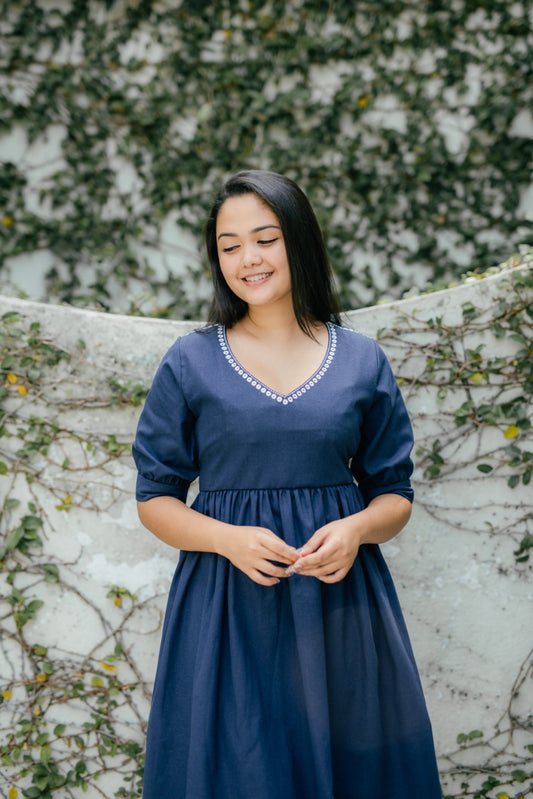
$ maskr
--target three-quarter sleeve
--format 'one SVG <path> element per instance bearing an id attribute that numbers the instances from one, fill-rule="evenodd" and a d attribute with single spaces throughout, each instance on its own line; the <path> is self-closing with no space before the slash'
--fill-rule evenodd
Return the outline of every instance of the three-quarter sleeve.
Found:
<path id="1" fill-rule="evenodd" d="M 410 456 L 413 445 L 413 435 L 410 420 L 400 391 L 387 358 L 380 347 L 376 345 L 377 368 L 375 390 L 362 418 L 360 443 L 357 452 L 352 459 L 350 467 L 367 504 L 378 495 L 386 493 L 400 494 L 412 502 L 415 495 L 410 482 L 413 466 Z"/>
<path id="2" fill-rule="evenodd" d="M 137 469 L 136 497 L 139 502 L 158 496 L 169 495 L 185 501 L 190 483 L 198 476 L 198 465 L 194 430 L 195 426 L 195 417 L 188 406 L 184 392 L 181 370 L 179 338 L 164 357 L 157 371 L 140 416 L 132 452 Z"/>

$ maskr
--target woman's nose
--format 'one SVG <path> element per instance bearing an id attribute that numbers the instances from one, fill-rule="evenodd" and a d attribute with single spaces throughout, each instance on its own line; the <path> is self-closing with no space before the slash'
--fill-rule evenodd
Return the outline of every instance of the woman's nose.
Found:
<path id="1" fill-rule="evenodd" d="M 244 246 L 244 258 L 243 258 L 245 266 L 254 266 L 261 262 L 262 258 L 261 253 L 258 247 L 255 243 L 251 243 Z"/>

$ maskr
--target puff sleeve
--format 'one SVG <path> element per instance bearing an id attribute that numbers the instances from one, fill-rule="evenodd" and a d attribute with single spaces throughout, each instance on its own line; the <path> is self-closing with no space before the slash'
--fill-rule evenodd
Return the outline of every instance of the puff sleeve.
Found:
<path id="1" fill-rule="evenodd" d="M 413 466 L 410 456 L 413 445 L 413 435 L 410 420 L 400 391 L 389 363 L 382 349 L 376 344 L 376 356 L 377 360 L 376 379 L 373 395 L 363 415 L 360 444 L 350 466 L 366 504 L 379 495 L 385 493 L 394 493 L 402 495 L 412 503 L 414 494 L 410 481 Z"/>
<path id="2" fill-rule="evenodd" d="M 140 416 L 132 452 L 137 469 L 136 499 L 140 502 L 157 496 L 169 495 L 185 501 L 190 483 L 198 476 L 198 467 L 194 428 L 195 418 L 189 407 L 184 393 L 180 353 L 180 338 L 164 356 L 157 371 Z"/>

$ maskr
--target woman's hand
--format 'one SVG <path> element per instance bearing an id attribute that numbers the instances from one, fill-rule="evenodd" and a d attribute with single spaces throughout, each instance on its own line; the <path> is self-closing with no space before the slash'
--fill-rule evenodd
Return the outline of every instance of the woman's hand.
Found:
<path id="1" fill-rule="evenodd" d="M 318 529 L 300 550 L 298 560 L 287 569 L 288 574 L 296 573 L 307 576 L 313 576 L 327 583 L 332 583 L 342 580 L 348 572 L 357 556 L 361 539 L 358 528 L 356 515 L 333 521 Z"/>
<path id="2" fill-rule="evenodd" d="M 299 557 L 287 570 L 289 575 L 295 573 L 307 576 L 313 576 L 327 583 L 335 583 L 344 578 L 352 566 L 362 544 L 382 544 L 397 535 L 408 521 L 411 513 L 411 505 L 408 499 L 396 494 L 383 494 L 373 498 L 365 509 L 344 518 L 330 522 L 317 530 L 302 548 L 298 551 Z"/>
<path id="3" fill-rule="evenodd" d="M 295 548 L 288 545 L 280 538 L 267 528 L 248 526 L 235 526 L 225 535 L 218 548 L 218 553 L 229 559 L 233 565 L 239 569 L 251 579 L 260 585 L 269 586 L 279 583 L 280 579 L 288 576 L 287 567 L 295 563 L 299 557 Z M 275 564 L 286 564 L 281 566 Z"/>

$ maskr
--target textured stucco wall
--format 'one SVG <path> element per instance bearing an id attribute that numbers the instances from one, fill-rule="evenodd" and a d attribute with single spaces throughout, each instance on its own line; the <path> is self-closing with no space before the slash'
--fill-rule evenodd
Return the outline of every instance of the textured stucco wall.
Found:
<path id="1" fill-rule="evenodd" d="M 531 646 L 532 592 L 526 578 L 527 568 L 516 570 L 512 554 L 517 542 L 512 537 L 514 520 L 524 519 L 531 501 L 528 486 L 510 489 L 502 478 L 464 472 L 464 453 L 480 444 L 457 437 L 457 464 L 451 459 L 441 479 L 431 481 L 415 472 L 416 505 L 409 527 L 383 548 L 401 598 L 426 693 L 439 754 L 443 757 L 457 749 L 456 734 L 476 729 L 492 735 L 507 707 L 514 683 Z M 133 496 L 135 474 L 128 452 L 107 467 L 87 462 L 78 476 L 50 466 L 48 487 L 32 486 L 47 509 L 46 551 L 62 561 L 62 583 L 45 586 L 45 604 L 29 627 L 33 637 L 53 649 L 82 654 L 103 651 L 108 628 L 123 611 L 111 606 L 105 594 L 113 584 L 134 592 L 144 604 L 123 633 L 142 678 L 150 685 L 154 671 L 166 592 L 178 555 L 144 530 L 138 521 Z M 100 389 L 112 378 L 148 385 L 162 355 L 175 338 L 195 326 L 189 323 L 118 316 L 0 297 L 0 315 L 12 310 L 41 325 L 41 335 L 58 346 L 79 354 L 63 367 L 62 378 L 40 395 L 19 398 L 19 411 L 55 420 L 58 406 L 51 398 L 63 399 L 61 421 L 69 430 L 115 436 L 118 441 L 132 441 L 139 409 L 126 404 L 103 408 L 97 402 Z M 493 306 L 506 273 L 418 298 L 348 313 L 349 324 L 363 333 L 378 337 L 383 329 L 393 329 L 398 320 L 417 319 L 409 336 L 387 337 L 382 341 L 396 371 L 404 380 L 405 394 L 418 441 L 446 433 L 443 406 L 426 387 L 415 390 L 407 378 L 417 374 L 426 357 L 424 348 L 431 334 L 419 321 L 438 317 L 451 326 L 459 323 L 464 302 L 485 310 Z M 12 679 L 17 666 L 10 660 L 9 641 L 0 653 L 0 681 Z M 22 478 L 13 485 L 0 476 L 0 489 L 26 501 L 30 491 Z M 68 511 L 50 499 L 49 490 L 61 491 L 61 481 L 74 499 Z M 76 504 L 75 495 L 83 490 L 90 495 L 90 502 Z M 76 598 L 65 602 L 66 585 L 76 586 Z M 86 343 L 82 351 L 75 345 L 80 339 Z M 494 530 L 509 530 L 509 534 L 494 534 Z M 140 712 L 147 711 L 148 697 Z"/>

